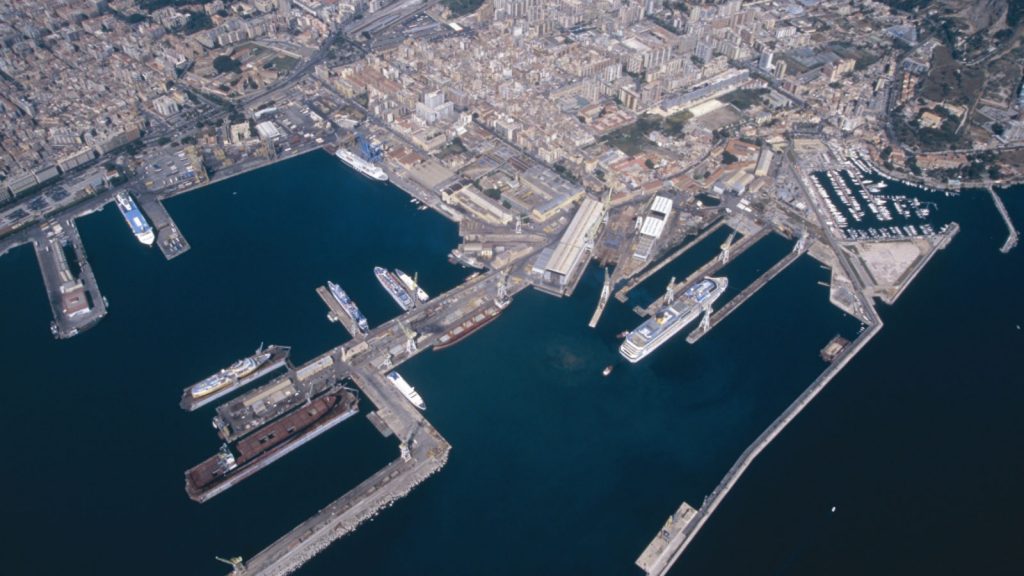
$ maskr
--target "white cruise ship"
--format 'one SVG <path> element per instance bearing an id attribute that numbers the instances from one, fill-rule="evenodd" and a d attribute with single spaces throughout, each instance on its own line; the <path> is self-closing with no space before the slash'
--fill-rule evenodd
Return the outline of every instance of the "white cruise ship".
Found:
<path id="1" fill-rule="evenodd" d="M 429 299 L 429 295 L 418 285 L 414 279 L 402 271 L 396 268 L 394 273 L 411 294 L 414 293 L 420 302 L 427 302 Z"/>
<path id="2" fill-rule="evenodd" d="M 637 363 L 694 320 L 720 297 L 728 285 L 727 277 L 708 277 L 688 287 L 670 303 L 664 307 L 627 335 L 619 350 L 622 356 L 632 363 Z"/>
<path id="3" fill-rule="evenodd" d="M 346 164 L 367 177 L 380 181 L 387 181 L 389 176 L 379 167 L 357 155 L 343 148 L 339 148 L 334 155 Z"/>
<path id="4" fill-rule="evenodd" d="M 151 246 L 154 242 L 156 237 L 151 226 L 127 192 L 119 192 L 115 197 L 115 201 L 118 208 L 129 225 L 133 233 L 140 242 L 147 246 Z"/>
<path id="5" fill-rule="evenodd" d="M 404 396 L 415 406 L 421 410 L 426 410 L 425 404 L 422 398 L 414 388 L 395 370 L 387 374 L 387 377 Z"/>

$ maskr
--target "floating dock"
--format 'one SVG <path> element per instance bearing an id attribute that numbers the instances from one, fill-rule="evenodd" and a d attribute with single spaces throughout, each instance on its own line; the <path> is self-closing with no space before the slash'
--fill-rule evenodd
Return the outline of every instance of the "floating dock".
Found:
<path id="1" fill-rule="evenodd" d="M 345 371 L 335 366 L 335 358 L 328 353 L 293 371 L 288 372 L 253 390 L 217 407 L 213 425 L 222 439 L 227 442 L 233 442 L 331 389 L 340 380 L 346 376 Z"/>
<path id="2" fill-rule="evenodd" d="M 349 389 L 338 387 L 254 432 L 236 443 L 234 447 L 225 446 L 220 452 L 186 472 L 186 492 L 193 501 L 204 502 L 223 492 L 327 431 L 358 412 L 358 396 Z"/>
<path id="3" fill-rule="evenodd" d="M 180 403 L 180 408 L 191 412 L 227 395 L 232 393 L 254 381 L 286 365 L 290 351 L 290 347 L 271 345 L 265 350 L 271 354 L 270 359 L 251 374 L 239 379 L 235 379 L 233 383 L 211 394 L 197 398 L 192 397 L 191 391 L 196 384 L 186 387 L 183 391 Z"/>
<path id="4" fill-rule="evenodd" d="M 399 457 L 286 534 L 268 547 L 243 563 L 239 563 L 232 573 L 236 576 L 242 575 L 279 576 L 291 573 L 335 540 L 353 531 L 363 522 L 375 516 L 379 511 L 410 492 L 413 488 L 445 465 L 451 446 L 393 385 L 378 373 L 356 369 L 353 373 L 353 380 L 360 389 L 378 408 L 376 413 L 380 422 L 394 433 L 401 441 Z"/>
<path id="5" fill-rule="evenodd" d="M 343 326 L 353 338 L 358 339 L 366 337 L 359 329 L 357 324 L 341 306 L 339 302 L 334 298 L 326 286 L 319 286 L 315 290 L 329 310 L 328 319 L 333 322 L 337 322 Z"/>

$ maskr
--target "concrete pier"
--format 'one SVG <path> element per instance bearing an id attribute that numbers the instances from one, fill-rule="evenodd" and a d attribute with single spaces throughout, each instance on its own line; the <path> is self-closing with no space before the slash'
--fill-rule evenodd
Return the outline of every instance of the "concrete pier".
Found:
<path id="1" fill-rule="evenodd" d="M 707 327 L 701 326 L 693 330 L 687 337 L 687 342 L 692 345 L 743 304 L 759 290 L 773 279 L 801 256 L 804 251 L 792 251 L 770 268 L 753 282 L 745 288 L 735 297 L 731 299 L 716 312 L 711 313 Z"/>
<path id="2" fill-rule="evenodd" d="M 360 331 L 357 324 L 341 306 L 339 302 L 334 298 L 326 286 L 320 286 L 316 288 L 316 292 L 320 297 L 330 311 L 327 318 L 333 322 L 339 322 L 353 338 L 363 338 L 364 334 Z"/>
<path id="3" fill-rule="evenodd" d="M 107 312 L 106 302 L 99 290 L 98 284 L 87 258 L 84 246 L 73 220 L 68 219 L 58 223 L 52 223 L 37 230 L 31 237 L 54 318 L 51 329 L 55 337 L 62 339 L 72 337 L 96 324 Z M 76 276 L 68 257 L 73 259 L 78 269 Z"/>
<path id="4" fill-rule="evenodd" d="M 606 267 L 603 285 L 598 304 L 588 324 L 589 328 L 596 328 L 597 325 L 604 310 L 607 305 L 611 293 L 612 283 L 611 279 Z"/>
<path id="5" fill-rule="evenodd" d="M 300 406 L 304 403 L 326 392 L 348 375 L 348 366 L 338 363 L 335 354 L 326 354 L 296 369 L 288 372 L 253 390 L 217 407 L 213 423 L 223 441 L 232 442 Z"/>
<path id="6" fill-rule="evenodd" d="M 738 480 L 756 458 L 782 431 L 825 387 L 846 365 L 882 328 L 882 322 L 871 308 L 874 322 L 858 336 L 812 384 L 747 448 L 726 474 L 695 515 L 691 517 L 684 527 L 673 534 L 663 544 L 659 543 L 663 548 L 656 563 L 652 563 L 644 570 L 648 575 L 665 575 L 697 534 L 700 529 L 735 485 Z M 656 539 L 662 537 L 660 532 Z"/>
<path id="7" fill-rule="evenodd" d="M 501 273 L 489 272 L 470 279 L 458 287 L 371 330 L 365 338 L 350 341 L 333 349 L 263 386 L 219 407 L 216 424 L 225 440 L 236 439 L 301 404 L 305 398 L 322 393 L 344 377 L 350 379 L 376 408 L 367 418 L 384 435 L 399 439 L 399 457 L 245 562 L 238 563 L 232 575 L 280 576 L 292 572 L 334 541 L 356 529 L 360 524 L 405 495 L 446 463 L 451 446 L 410 402 L 383 374 L 433 345 L 440 335 L 470 318 L 483 305 L 494 300 L 504 280 L 506 294 L 510 296 L 527 287 L 528 283 L 515 278 L 505 281 Z"/>
<path id="8" fill-rule="evenodd" d="M 143 193 L 135 194 L 138 207 L 142 210 L 151 223 L 157 236 L 156 244 L 166 259 L 170 260 L 185 253 L 190 249 L 190 245 L 180 232 L 173 220 L 161 202 L 154 195 Z"/>
<path id="9" fill-rule="evenodd" d="M 672 284 L 672 292 L 679 293 L 686 287 L 704 277 L 713 275 L 729 262 L 719 255 L 705 264 L 682 281 Z M 752 234 L 744 236 L 728 248 L 731 257 L 738 256 L 769 234 L 772 230 L 766 227 L 762 227 Z M 650 316 L 665 305 L 665 296 L 663 295 L 645 308 L 638 307 L 633 310 L 642 316 Z"/>
<path id="10" fill-rule="evenodd" d="M 990 194 L 997 209 L 1007 226 L 1009 231 L 1008 236 L 1000 251 L 1005 254 L 1014 248 L 1018 242 L 1018 233 L 1014 226 L 1007 210 L 1004 204 L 991 185 L 987 189 Z"/>
<path id="11" fill-rule="evenodd" d="M 407 399 L 388 381 L 380 373 L 366 367 L 353 370 L 352 379 L 362 392 L 377 408 L 374 420 L 378 426 L 383 425 L 400 440 L 400 456 L 382 469 L 334 501 L 234 570 L 233 575 L 279 576 L 291 573 L 335 540 L 353 531 L 363 522 L 373 517 L 381 510 L 407 494 L 416 486 L 446 464 L 451 446 Z"/>
<path id="12" fill-rule="evenodd" d="M 636 561 L 636 565 L 649 574 L 661 572 L 665 569 L 671 558 L 670 554 L 672 550 L 670 545 L 679 533 L 685 530 L 698 512 L 690 504 L 683 502 L 679 508 L 666 522 L 660 531 L 648 545 Z"/>

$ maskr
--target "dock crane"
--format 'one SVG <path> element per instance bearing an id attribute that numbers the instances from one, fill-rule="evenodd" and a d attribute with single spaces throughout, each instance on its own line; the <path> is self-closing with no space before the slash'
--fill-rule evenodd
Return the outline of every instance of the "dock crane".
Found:
<path id="1" fill-rule="evenodd" d="M 406 352 L 411 355 L 417 351 L 417 345 L 415 340 L 416 332 L 407 327 L 399 320 L 398 325 L 407 339 L 406 346 Z"/>
<path id="2" fill-rule="evenodd" d="M 730 250 L 734 240 L 737 234 L 738 233 L 734 230 L 725 241 L 721 246 L 722 253 L 721 254 L 721 260 L 722 264 L 728 263 L 730 254 Z"/>
<path id="3" fill-rule="evenodd" d="M 242 557 L 240 556 L 233 557 L 229 559 L 225 559 L 218 556 L 214 556 L 216 560 L 228 565 L 232 566 L 233 570 L 232 574 L 242 574 L 245 570 L 245 566 Z"/>

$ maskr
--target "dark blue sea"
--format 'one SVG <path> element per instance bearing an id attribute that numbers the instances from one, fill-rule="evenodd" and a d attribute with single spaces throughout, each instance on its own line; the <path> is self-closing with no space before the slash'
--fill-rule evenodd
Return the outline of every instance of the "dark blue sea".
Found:
<path id="1" fill-rule="evenodd" d="M 398 448 L 359 415 L 204 505 L 185 496 L 183 472 L 218 449 L 210 407 L 188 414 L 177 407 L 182 388 L 267 343 L 290 345 L 298 363 L 348 339 L 313 290 L 330 279 L 343 285 L 375 325 L 399 313 L 371 274 L 375 264 L 415 272 L 432 295 L 457 286 L 469 271 L 447 264 L 446 254 L 457 243 L 457 227 L 434 213 L 418 211 L 397 188 L 364 180 L 324 153 L 314 153 L 220 183 L 166 202 L 193 250 L 171 262 L 136 241 L 114 206 L 78 222 L 110 313 L 93 329 L 65 342 L 51 338 L 49 308 L 31 247 L 19 248 L 0 260 L 0 360 L 0 430 L 8 440 L 0 484 L 6 496 L 3 574 L 212 575 L 228 572 L 213 556 L 250 556 L 398 455 Z M 524 291 L 498 320 L 452 349 L 422 354 L 400 368 L 429 404 L 428 418 L 454 446 L 447 466 L 391 508 L 308 563 L 298 574 L 574 575 L 639 574 L 632 562 L 683 499 L 698 506 L 749 442 L 825 368 L 817 353 L 836 333 L 852 338 L 861 327 L 827 302 L 828 272 L 808 257 L 799 260 L 694 346 L 681 335 L 637 366 L 618 361 L 616 334 L 640 322 L 629 308 L 657 295 L 671 276 L 684 277 L 717 251 L 717 235 L 650 280 L 627 306 L 613 300 L 596 331 L 586 326 L 600 290 L 602 272 L 594 266 L 570 300 Z M 966 193 L 940 203 L 940 210 L 962 225 L 961 233 L 891 308 L 882 307 L 886 328 L 752 466 L 672 572 L 676 574 L 1011 574 L 1023 564 L 1019 519 L 1023 516 L 1024 391 L 1020 374 L 1024 318 L 1022 249 L 1001 255 L 1005 228 L 986 194 Z M 790 250 L 791 242 L 771 235 L 727 265 L 731 297 Z M 1003 194 L 1016 221 L 1024 224 L 1024 189 Z"/>

